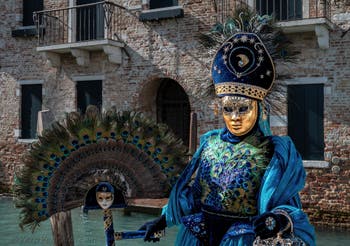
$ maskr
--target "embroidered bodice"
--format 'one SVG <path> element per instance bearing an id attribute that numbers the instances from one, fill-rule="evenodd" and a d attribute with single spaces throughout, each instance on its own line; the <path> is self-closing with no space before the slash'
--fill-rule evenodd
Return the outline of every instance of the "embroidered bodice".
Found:
<path id="1" fill-rule="evenodd" d="M 269 161 L 269 155 L 268 142 L 261 143 L 259 137 L 255 135 L 249 137 L 241 142 L 234 144 L 222 140 L 219 135 L 213 135 L 208 140 L 201 154 L 200 161 L 200 165 L 195 183 L 200 191 L 200 200 L 202 204 L 216 211 L 228 212 L 243 216 L 255 215 L 257 212 L 257 196 L 262 178 Z"/>

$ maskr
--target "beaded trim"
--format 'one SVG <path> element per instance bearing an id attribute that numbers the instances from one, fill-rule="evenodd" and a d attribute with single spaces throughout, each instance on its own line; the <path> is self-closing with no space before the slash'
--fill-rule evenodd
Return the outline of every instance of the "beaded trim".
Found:
<path id="1" fill-rule="evenodd" d="M 247 96 L 255 99 L 262 100 L 264 99 L 267 94 L 268 90 L 262 89 L 263 88 L 257 86 L 244 84 L 232 82 L 223 82 L 225 83 L 220 83 L 215 85 L 215 90 L 217 95 L 220 96 L 231 94 Z"/>

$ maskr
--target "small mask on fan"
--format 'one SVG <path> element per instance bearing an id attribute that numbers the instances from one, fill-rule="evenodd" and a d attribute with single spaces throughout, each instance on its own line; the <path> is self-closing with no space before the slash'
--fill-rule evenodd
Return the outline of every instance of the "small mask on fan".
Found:
<path id="1" fill-rule="evenodd" d="M 106 209 L 107 209 L 113 204 L 114 198 L 114 189 L 112 185 L 107 182 L 100 182 L 96 189 L 96 200 L 100 207 L 105 210 Z"/>

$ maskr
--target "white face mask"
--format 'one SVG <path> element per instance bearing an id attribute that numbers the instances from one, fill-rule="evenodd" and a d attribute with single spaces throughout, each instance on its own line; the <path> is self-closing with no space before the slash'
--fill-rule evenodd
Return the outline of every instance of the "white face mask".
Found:
<path id="1" fill-rule="evenodd" d="M 112 205 L 114 200 L 114 196 L 113 193 L 109 192 L 96 192 L 96 198 L 97 202 L 100 206 L 103 209 L 107 209 Z"/>

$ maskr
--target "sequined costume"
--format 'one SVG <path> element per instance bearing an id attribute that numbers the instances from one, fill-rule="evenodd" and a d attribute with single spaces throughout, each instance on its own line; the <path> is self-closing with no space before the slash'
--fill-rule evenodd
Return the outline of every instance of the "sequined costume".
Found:
<path id="1" fill-rule="evenodd" d="M 282 209 L 288 213 L 293 222 L 295 235 L 309 245 L 314 245 L 314 229 L 310 224 L 307 217 L 301 209 L 301 205 L 298 193 L 304 186 L 305 174 L 301 159 L 289 137 L 267 136 L 268 132 L 264 132 L 264 125 L 261 121 L 258 129 L 241 141 L 231 135 L 226 128 L 211 131 L 202 136 L 200 146 L 174 188 L 170 196 L 168 204 L 163 210 L 168 226 L 175 224 L 181 226 L 175 245 L 252 245 L 255 237 L 252 222 L 256 217 L 266 212 Z M 190 178 L 196 173 L 196 177 L 194 181 Z"/>

